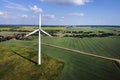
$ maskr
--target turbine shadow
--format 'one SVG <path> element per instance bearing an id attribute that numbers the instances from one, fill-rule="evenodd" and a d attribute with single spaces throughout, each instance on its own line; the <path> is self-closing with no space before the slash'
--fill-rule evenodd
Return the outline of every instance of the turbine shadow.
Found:
<path id="1" fill-rule="evenodd" d="M 23 56 L 12 50 L 11 50 L 13 53 L 29 61 L 35 64 L 39 64 L 33 60 L 30 59 L 24 56 Z"/>
<path id="2" fill-rule="evenodd" d="M 119 69 L 120 71 L 120 61 L 114 61 L 116 65 Z"/>

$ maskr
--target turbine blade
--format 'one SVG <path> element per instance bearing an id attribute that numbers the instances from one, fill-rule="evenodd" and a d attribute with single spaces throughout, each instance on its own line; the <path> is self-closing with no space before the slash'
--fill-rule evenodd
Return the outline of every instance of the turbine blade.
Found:
<path id="1" fill-rule="evenodd" d="M 27 37 L 37 32 L 38 31 L 40 30 L 38 29 L 36 30 L 35 30 L 32 32 L 24 36 Z"/>
<path id="2" fill-rule="evenodd" d="M 51 37 L 52 37 L 50 34 L 41 29 L 40 29 L 43 33 Z"/>

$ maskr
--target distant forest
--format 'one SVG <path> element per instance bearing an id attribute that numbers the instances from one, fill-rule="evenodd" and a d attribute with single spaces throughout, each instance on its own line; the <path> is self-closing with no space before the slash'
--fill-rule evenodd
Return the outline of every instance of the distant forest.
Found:
<path id="1" fill-rule="evenodd" d="M 42 27 L 120 27 L 120 25 L 42 25 Z M 0 25 L 0 27 L 19 27 L 24 26 L 22 27 L 27 26 L 36 26 L 37 27 L 39 25 L 2 25 L 4 24 Z"/>

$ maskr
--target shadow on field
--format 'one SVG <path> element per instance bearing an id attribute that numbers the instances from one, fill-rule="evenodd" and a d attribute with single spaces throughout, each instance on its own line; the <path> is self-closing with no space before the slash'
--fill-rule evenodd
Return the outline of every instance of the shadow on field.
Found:
<path id="1" fill-rule="evenodd" d="M 120 60 L 118 61 L 114 61 L 118 68 L 120 69 Z"/>
<path id="2" fill-rule="evenodd" d="M 29 61 L 35 64 L 39 64 L 38 63 L 24 56 L 23 56 L 12 50 L 11 50 L 13 53 Z"/>

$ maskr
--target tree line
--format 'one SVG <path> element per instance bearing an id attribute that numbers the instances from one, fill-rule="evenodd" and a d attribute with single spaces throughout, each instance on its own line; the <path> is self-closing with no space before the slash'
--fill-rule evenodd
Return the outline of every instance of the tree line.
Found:
<path id="1" fill-rule="evenodd" d="M 0 35 L 0 42 L 9 40 L 14 39 L 19 40 L 23 40 L 25 35 L 27 35 L 23 33 L 21 34 L 15 34 L 11 36 L 6 36 Z"/>
<path id="2" fill-rule="evenodd" d="M 103 32 L 105 31 L 98 31 L 98 33 L 95 33 L 91 31 L 86 32 L 80 31 L 65 31 L 63 32 L 65 35 L 62 37 L 75 37 L 79 38 L 90 37 L 103 37 L 116 36 L 120 36 L 120 34 L 108 33 Z M 69 34 L 66 34 L 67 32 Z"/>

